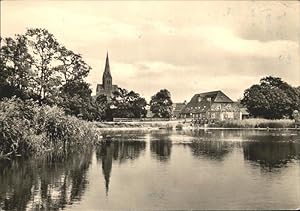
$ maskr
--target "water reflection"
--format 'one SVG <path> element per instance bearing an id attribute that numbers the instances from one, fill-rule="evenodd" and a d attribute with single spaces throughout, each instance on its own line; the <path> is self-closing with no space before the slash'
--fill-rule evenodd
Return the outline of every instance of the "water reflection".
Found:
<path id="1" fill-rule="evenodd" d="M 235 144 L 231 142 L 217 141 L 210 141 L 204 140 L 206 141 L 194 141 L 188 145 L 191 149 L 193 156 L 197 157 L 198 158 L 206 158 L 216 160 L 222 160 L 228 153 L 232 151 L 234 145 Z"/>
<path id="2" fill-rule="evenodd" d="M 96 154 L 97 160 L 101 160 L 102 164 L 102 171 L 104 176 L 105 182 L 106 195 L 109 191 L 110 174 L 111 175 L 113 161 L 118 161 L 120 164 L 125 162 L 129 160 L 133 160 L 139 157 L 142 151 L 144 151 L 146 146 L 146 142 L 142 141 L 135 141 L 131 140 L 127 141 L 120 141 L 114 140 L 116 141 L 106 141 L 101 144 L 96 150 Z"/>
<path id="3" fill-rule="evenodd" d="M 170 133 L 161 133 L 157 134 L 152 134 L 151 137 L 150 144 L 151 156 L 160 161 L 167 161 L 170 159 L 172 146 L 172 142 L 170 138 Z"/>
<path id="4" fill-rule="evenodd" d="M 274 168 L 280 168 L 286 166 L 286 164 L 290 162 L 294 159 L 299 159 L 300 155 L 300 144 L 289 142 L 267 141 L 262 141 L 256 142 L 245 142 L 243 145 L 243 149 L 244 159 L 258 163 L 262 168 L 270 170 Z"/>
<path id="5" fill-rule="evenodd" d="M 34 159 L 26 160 L 21 159 L 12 161 L 1 161 L 0 166 L 1 170 L 0 175 L 0 195 L 1 209 L 8 210 L 25 210 L 26 208 L 33 209 L 57 209 L 64 208 L 67 204 L 71 204 L 75 201 L 80 200 L 88 182 L 86 178 L 86 174 L 90 164 L 92 152 L 90 148 L 83 153 L 79 150 L 76 152 L 70 152 L 68 155 L 64 154 L 52 154 L 46 157 Z"/>
<path id="6" fill-rule="evenodd" d="M 299 190 L 294 188 L 299 180 L 297 175 L 300 156 L 300 146 L 299 135 L 286 132 L 250 131 L 199 131 L 161 131 L 142 133 L 134 131 L 121 133 L 108 133 L 104 135 L 105 141 L 93 149 L 76 149 L 66 154 L 60 154 L 56 153 L 42 158 L 32 158 L 9 161 L 0 161 L 0 210 L 51 209 L 64 209 L 75 202 L 89 200 L 83 205 L 83 209 L 121 209 L 133 205 L 139 208 L 149 208 L 164 209 L 181 208 L 210 209 L 216 208 L 216 200 L 223 206 L 227 208 L 274 208 L 275 203 L 280 209 L 286 205 L 294 205 L 299 202 Z M 191 175 L 193 179 L 186 179 L 186 175 Z M 98 197 L 103 195 L 105 189 L 107 197 Z M 99 186 L 94 184 L 104 184 L 99 191 Z M 278 195 L 273 193 L 282 193 L 283 197 Z M 266 170 L 262 175 L 260 169 Z M 148 196 L 164 196 L 158 198 Z M 236 186 L 237 181 L 242 185 Z M 269 201 L 264 201 L 265 196 Z M 81 203 L 76 203 L 79 208 Z M 276 174 L 272 173 L 276 168 Z M 98 170 L 101 164 L 102 169 Z M 109 187 L 111 192 L 109 197 Z"/>

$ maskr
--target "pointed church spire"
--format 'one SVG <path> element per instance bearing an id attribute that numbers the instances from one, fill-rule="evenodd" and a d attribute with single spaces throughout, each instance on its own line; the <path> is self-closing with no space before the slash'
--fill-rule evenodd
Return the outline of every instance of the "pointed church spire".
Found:
<path id="1" fill-rule="evenodd" d="M 106 60 L 105 67 L 102 79 L 103 88 L 108 91 L 112 89 L 112 77 L 111 75 L 109 61 L 108 53 L 107 51 Z"/>
<path id="2" fill-rule="evenodd" d="M 109 60 L 108 53 L 107 51 L 106 60 L 104 74 L 107 74 L 112 75 L 110 73 L 110 69 Z"/>

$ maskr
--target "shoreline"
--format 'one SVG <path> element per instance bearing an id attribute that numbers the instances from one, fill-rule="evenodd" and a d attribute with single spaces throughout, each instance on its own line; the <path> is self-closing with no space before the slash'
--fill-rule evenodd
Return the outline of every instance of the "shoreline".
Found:
<path id="1" fill-rule="evenodd" d="M 260 128 L 250 127 L 205 127 L 193 126 L 183 127 L 180 129 L 176 129 L 176 126 L 172 126 L 166 127 L 166 125 L 162 125 L 158 126 L 157 125 L 153 126 L 149 125 L 138 125 L 140 126 L 134 125 L 119 126 L 116 124 L 111 124 L 107 125 L 104 127 L 99 127 L 96 123 L 96 128 L 100 131 L 137 131 L 135 130 L 152 131 L 167 130 L 176 131 L 180 131 L 201 130 L 250 130 L 271 131 L 281 131 L 285 130 L 294 131 L 300 131 L 300 128 L 284 127 L 272 128 L 264 127 Z"/>
<path id="2" fill-rule="evenodd" d="M 190 130 L 253 130 L 272 131 L 289 130 L 296 131 L 300 130 L 299 126 L 295 127 L 296 125 L 294 120 L 278 120 L 256 119 L 234 120 L 220 122 L 216 124 L 204 125 L 196 125 L 192 123 L 190 119 L 185 120 L 183 119 L 175 119 L 173 120 L 151 121 L 137 121 L 101 122 L 94 122 L 96 128 L 102 131 L 112 131 L 123 130 L 121 131 L 130 130 L 142 130 L 146 131 L 157 130 L 174 130 L 178 131 L 183 130 L 183 131 Z"/>

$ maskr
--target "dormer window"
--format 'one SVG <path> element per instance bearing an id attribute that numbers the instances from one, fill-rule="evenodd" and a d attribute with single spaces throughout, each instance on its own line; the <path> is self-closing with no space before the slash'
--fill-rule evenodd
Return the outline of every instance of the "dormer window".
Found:
<path id="1" fill-rule="evenodd" d="M 202 98 L 199 96 L 198 98 L 198 102 L 201 102 Z"/>

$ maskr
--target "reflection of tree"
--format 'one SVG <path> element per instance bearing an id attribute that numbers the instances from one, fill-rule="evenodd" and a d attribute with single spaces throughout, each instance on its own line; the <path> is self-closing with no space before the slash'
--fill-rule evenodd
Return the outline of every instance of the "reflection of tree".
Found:
<path id="1" fill-rule="evenodd" d="M 105 182 L 106 194 L 108 194 L 109 188 L 110 177 L 112 168 L 112 164 L 113 160 L 117 160 L 121 163 L 125 162 L 128 160 L 133 160 L 139 157 L 141 152 L 145 150 L 146 144 L 146 142 L 142 141 L 109 141 L 102 143 L 102 145 L 97 149 L 96 153 L 97 159 L 102 161 L 102 171 L 104 176 Z"/>
<path id="2" fill-rule="evenodd" d="M 157 160 L 162 161 L 168 161 L 170 157 L 171 154 L 172 142 L 169 136 L 171 135 L 167 133 L 154 133 L 156 134 L 152 134 L 151 139 L 150 145 L 150 149 L 152 153 L 152 157 L 153 155 Z"/>
<path id="3" fill-rule="evenodd" d="M 299 159 L 300 154 L 300 144 L 293 143 L 289 142 L 263 141 L 265 142 L 248 142 L 243 144 L 243 147 L 244 159 L 256 162 L 260 164 L 262 168 L 267 168 L 270 170 L 273 168 L 277 168 L 285 166 L 287 163 L 293 159 Z"/>
<path id="4" fill-rule="evenodd" d="M 192 154 L 196 157 L 207 157 L 211 159 L 216 159 L 218 160 L 223 159 L 224 156 L 229 152 L 230 152 L 233 147 L 233 143 L 232 142 L 220 141 L 194 141 L 191 143 L 187 145 L 191 148 Z"/>
<path id="5" fill-rule="evenodd" d="M 80 200 L 85 190 L 87 182 L 86 177 L 86 173 L 89 167 L 91 160 L 92 151 L 89 149 L 83 152 L 71 152 L 68 154 L 62 154 L 54 153 L 46 157 L 28 160 L 15 160 L 8 163 L 1 162 L 0 167 L 4 170 L 0 172 L 0 208 L 7 210 L 25 210 L 26 208 L 39 209 L 58 209 L 62 208 L 76 200 Z"/>

